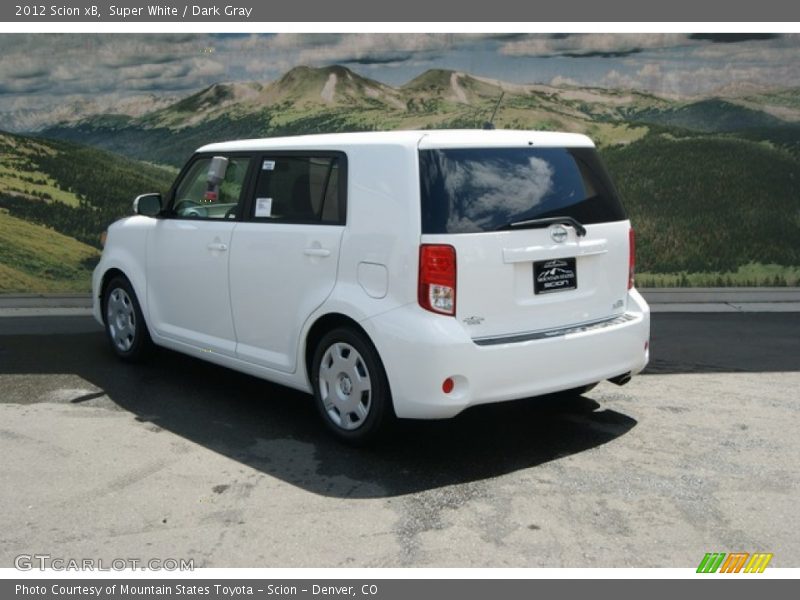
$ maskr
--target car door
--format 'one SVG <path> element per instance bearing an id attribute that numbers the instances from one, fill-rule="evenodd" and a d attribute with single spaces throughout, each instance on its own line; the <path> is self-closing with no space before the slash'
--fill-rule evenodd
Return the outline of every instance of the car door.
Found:
<path id="1" fill-rule="evenodd" d="M 230 279 L 232 311 L 238 340 L 237 355 L 242 360 L 284 372 L 295 372 L 300 331 L 309 315 L 325 301 L 335 285 L 341 237 L 344 229 L 346 192 L 346 159 L 344 153 L 313 152 L 261 155 L 254 169 L 254 191 L 247 205 L 247 218 L 235 229 L 230 256 Z"/>
<path id="2" fill-rule="evenodd" d="M 239 217 L 239 209 L 249 175 L 250 157 L 241 155 L 217 156 L 197 156 L 185 169 L 164 215 L 149 234 L 147 248 L 147 292 L 150 322 L 158 335 L 169 341 L 190 345 L 205 351 L 234 357 L 236 340 L 231 310 L 228 286 L 229 258 L 232 234 Z"/>

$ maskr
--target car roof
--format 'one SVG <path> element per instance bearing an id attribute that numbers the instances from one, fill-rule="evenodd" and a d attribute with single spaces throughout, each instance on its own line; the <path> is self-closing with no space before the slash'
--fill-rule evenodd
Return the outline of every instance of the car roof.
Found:
<path id="1" fill-rule="evenodd" d="M 422 149 L 531 146 L 548 147 L 593 147 L 594 143 L 586 136 L 581 134 L 557 132 L 514 130 L 417 130 L 300 135 L 296 136 L 238 140 L 209 144 L 199 148 L 198 152 L 210 153 L 219 152 L 274 150 L 278 149 L 295 150 L 313 149 L 320 150 L 340 150 L 361 146 L 403 146 Z"/>

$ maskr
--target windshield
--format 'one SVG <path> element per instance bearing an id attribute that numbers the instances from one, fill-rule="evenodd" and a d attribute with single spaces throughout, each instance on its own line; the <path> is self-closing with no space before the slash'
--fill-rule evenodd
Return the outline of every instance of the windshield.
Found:
<path id="1" fill-rule="evenodd" d="M 584 224 L 624 220 L 626 216 L 606 172 L 593 148 L 484 148 L 468 149 L 420 150 L 420 167 L 422 214 L 422 232 L 426 234 L 483 232 L 496 230 L 513 222 L 550 217 L 571 217 Z"/>

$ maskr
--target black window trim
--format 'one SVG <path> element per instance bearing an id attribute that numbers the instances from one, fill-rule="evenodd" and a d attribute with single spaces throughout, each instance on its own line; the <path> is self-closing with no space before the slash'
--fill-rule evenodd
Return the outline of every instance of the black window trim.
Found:
<path id="1" fill-rule="evenodd" d="M 248 199 L 254 189 L 254 174 L 257 161 L 251 160 L 258 156 L 258 152 L 248 151 L 237 151 L 231 152 L 222 151 L 218 152 L 198 152 L 192 155 L 186 162 L 178 174 L 168 192 L 166 198 L 167 202 L 159 215 L 160 218 L 185 221 L 222 222 L 236 223 L 245 220 L 243 216 L 248 203 Z M 239 199 L 235 218 L 224 219 L 175 215 L 173 208 L 177 190 L 196 162 L 206 159 L 210 159 L 216 156 L 223 156 L 229 158 L 251 158 L 242 186 L 242 194 Z"/>
<path id="2" fill-rule="evenodd" d="M 279 149 L 274 151 L 264 150 L 258 150 L 255 154 L 256 158 L 254 170 L 250 173 L 251 179 L 243 209 L 243 219 L 245 222 L 285 225 L 345 226 L 347 221 L 348 162 L 346 153 L 338 150 L 283 150 Z M 255 194 L 260 167 L 264 160 L 272 160 L 281 158 L 338 158 L 338 185 L 339 217 L 336 222 L 327 222 L 320 220 L 303 220 L 283 218 L 254 217 Z M 327 187 L 331 173 L 330 167 L 326 179 L 325 193 L 327 193 Z"/>

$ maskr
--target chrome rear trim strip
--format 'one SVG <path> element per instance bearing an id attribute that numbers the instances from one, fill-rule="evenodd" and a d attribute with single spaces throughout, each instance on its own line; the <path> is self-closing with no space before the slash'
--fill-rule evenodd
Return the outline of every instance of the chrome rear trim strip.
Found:
<path id="1" fill-rule="evenodd" d="M 617 325 L 625 323 L 636 319 L 636 315 L 632 313 L 626 313 L 618 316 L 581 324 L 558 328 L 503 336 L 478 338 L 474 338 L 473 341 L 476 345 L 485 346 L 516 343 L 553 338 L 575 333 L 580 333 Z"/>

